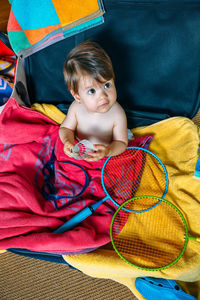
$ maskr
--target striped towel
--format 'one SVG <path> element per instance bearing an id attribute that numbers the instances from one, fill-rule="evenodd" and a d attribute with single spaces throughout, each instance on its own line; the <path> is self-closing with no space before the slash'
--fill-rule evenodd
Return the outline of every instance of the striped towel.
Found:
<path id="1" fill-rule="evenodd" d="M 26 57 L 58 41 L 103 23 L 104 8 L 101 0 L 75 0 L 77 1 L 65 0 L 9 0 L 11 7 L 7 30 L 10 42 L 15 53 L 19 56 Z"/>

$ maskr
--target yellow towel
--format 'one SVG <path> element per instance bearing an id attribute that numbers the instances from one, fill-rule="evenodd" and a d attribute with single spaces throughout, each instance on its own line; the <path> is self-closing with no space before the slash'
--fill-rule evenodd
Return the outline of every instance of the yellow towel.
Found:
<path id="1" fill-rule="evenodd" d="M 34 103 L 31 107 L 32 109 L 42 113 L 47 116 L 51 119 L 55 121 L 56 123 L 61 124 L 63 121 L 65 117 L 65 114 L 60 111 L 56 106 L 49 104 L 44 104 Z"/>
<path id="2" fill-rule="evenodd" d="M 169 177 L 169 187 L 166 199 L 172 202 L 184 213 L 189 229 L 190 234 L 196 236 L 200 236 L 200 192 L 199 194 L 200 185 L 199 181 L 195 180 L 193 176 L 198 155 L 199 140 L 200 134 L 200 130 L 191 120 L 181 117 L 175 117 L 160 122 L 144 128 L 137 128 L 132 131 L 136 137 L 151 134 L 155 137 L 150 146 L 150 150 L 154 152 L 163 162 L 166 166 Z M 189 241 L 187 248 L 182 258 L 175 264 L 169 268 L 161 271 L 145 271 L 134 268 L 124 262 L 114 253 L 112 249 L 106 249 L 106 246 L 91 253 L 79 255 L 67 255 L 63 256 L 66 261 L 86 274 L 90 276 L 101 278 L 109 278 L 126 285 L 135 295 L 139 299 L 144 299 L 138 292 L 134 285 L 135 278 L 141 276 L 148 276 L 166 278 L 186 282 L 200 281 L 200 243 L 193 241 Z M 198 282 L 194 284 L 185 284 L 181 283 L 182 287 L 188 292 L 192 292 L 196 297 L 200 283 Z"/>

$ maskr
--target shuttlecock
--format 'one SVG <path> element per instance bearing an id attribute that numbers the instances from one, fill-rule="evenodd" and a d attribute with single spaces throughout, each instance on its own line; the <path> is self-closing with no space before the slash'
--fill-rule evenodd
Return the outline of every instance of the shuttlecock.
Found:
<path id="1" fill-rule="evenodd" d="M 84 140 L 79 141 L 74 147 L 72 150 L 73 156 L 75 159 L 81 160 L 86 158 L 89 157 L 88 153 L 90 152 L 94 152 L 95 150 L 95 149 L 92 143 L 88 140 L 84 139 Z"/>

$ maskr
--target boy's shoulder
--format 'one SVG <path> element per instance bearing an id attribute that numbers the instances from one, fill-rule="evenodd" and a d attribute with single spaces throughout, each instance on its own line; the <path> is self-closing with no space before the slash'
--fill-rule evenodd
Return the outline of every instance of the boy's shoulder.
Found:
<path id="1" fill-rule="evenodd" d="M 78 107 L 79 104 L 75 99 L 70 105 L 71 108 Z"/>
<path id="2" fill-rule="evenodd" d="M 112 108 L 112 112 L 117 112 L 115 113 L 123 114 L 124 112 L 124 110 L 120 104 L 116 101 Z"/>
<path id="3" fill-rule="evenodd" d="M 110 119 L 115 123 L 113 124 L 118 124 L 125 122 L 126 122 L 126 114 L 124 110 L 121 105 L 117 102 L 113 105 L 112 109 L 114 110 L 110 111 Z"/>
<path id="4" fill-rule="evenodd" d="M 70 104 L 69 109 L 69 110 L 71 113 L 75 113 L 79 111 L 80 103 L 75 100 Z"/>

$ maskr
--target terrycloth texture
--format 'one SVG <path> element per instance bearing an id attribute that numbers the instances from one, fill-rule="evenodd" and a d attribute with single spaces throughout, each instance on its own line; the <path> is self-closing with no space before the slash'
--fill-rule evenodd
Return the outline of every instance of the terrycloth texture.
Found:
<path id="1" fill-rule="evenodd" d="M 104 12 L 103 6 L 101 0 L 87 0 L 83 1 L 79 0 L 78 1 L 64 0 L 28 0 L 30 1 L 22 0 L 10 0 L 11 6 L 11 10 L 8 22 L 8 33 L 9 39 L 14 51 L 18 56 L 20 55 L 27 56 L 43 48 L 68 37 L 103 23 L 103 18 L 102 16 Z"/>
<path id="2" fill-rule="evenodd" d="M 50 104 L 45 104 L 34 103 L 31 107 L 32 109 L 42 113 L 43 114 L 47 116 L 51 119 L 55 121 L 56 123 L 61 124 L 63 122 L 66 115 L 61 111 L 54 105 Z"/>
<path id="3" fill-rule="evenodd" d="M 200 187 L 200 182 L 193 178 L 195 167 L 198 157 L 200 130 L 191 120 L 181 117 L 175 117 L 160 122 L 144 128 L 136 128 L 133 132 L 136 137 L 151 134 L 155 136 L 150 146 L 150 150 L 157 154 L 164 163 L 167 169 L 169 177 L 169 189 L 166 198 L 177 206 L 183 213 L 186 219 L 188 226 L 190 235 L 196 236 L 200 236 L 200 195 L 199 191 Z M 106 246 L 87 254 L 71 256 L 67 255 L 63 256 L 66 261 L 90 276 L 101 278 L 109 278 L 126 285 L 140 299 L 144 299 L 138 292 L 134 285 L 135 278 L 141 276 L 148 276 L 166 278 L 180 280 L 182 286 L 187 292 L 200 297 L 200 291 L 197 289 L 198 283 L 188 285 L 181 282 L 188 282 L 199 281 L 200 286 L 200 243 L 193 241 L 189 241 L 185 252 L 182 258 L 174 265 L 162 271 L 151 272 L 141 270 L 134 268 L 127 264 L 117 256 L 111 247 Z"/>
<path id="4" fill-rule="evenodd" d="M 36 251 L 67 253 L 81 253 L 90 251 L 107 243 L 110 241 L 109 232 L 110 224 L 114 205 L 109 201 L 101 205 L 96 213 L 85 220 L 73 230 L 62 234 L 54 234 L 53 231 L 60 226 L 75 214 L 87 206 L 105 197 L 100 178 L 101 174 L 101 170 L 105 159 L 95 162 L 78 161 L 65 155 L 63 151 L 63 145 L 58 136 L 58 132 L 59 126 L 42 114 L 33 110 L 19 105 L 14 98 L 10 98 L 0 115 L 0 191 L 1 195 L 0 206 L 0 249 L 13 248 L 23 248 Z M 75 163 L 83 167 L 89 176 L 89 185 L 83 194 L 76 199 L 65 198 L 56 200 L 56 207 L 54 201 L 49 201 L 43 197 L 41 192 L 44 181 L 44 177 L 42 171 L 43 166 L 50 158 L 53 148 L 55 149 L 55 154 L 58 160 Z M 76 166 L 55 162 L 55 186 L 58 190 L 58 195 L 73 196 L 79 194 L 81 188 L 85 182 L 85 177 L 83 171 Z M 149 138 L 142 137 L 132 142 L 135 147 L 145 143 Z"/>

